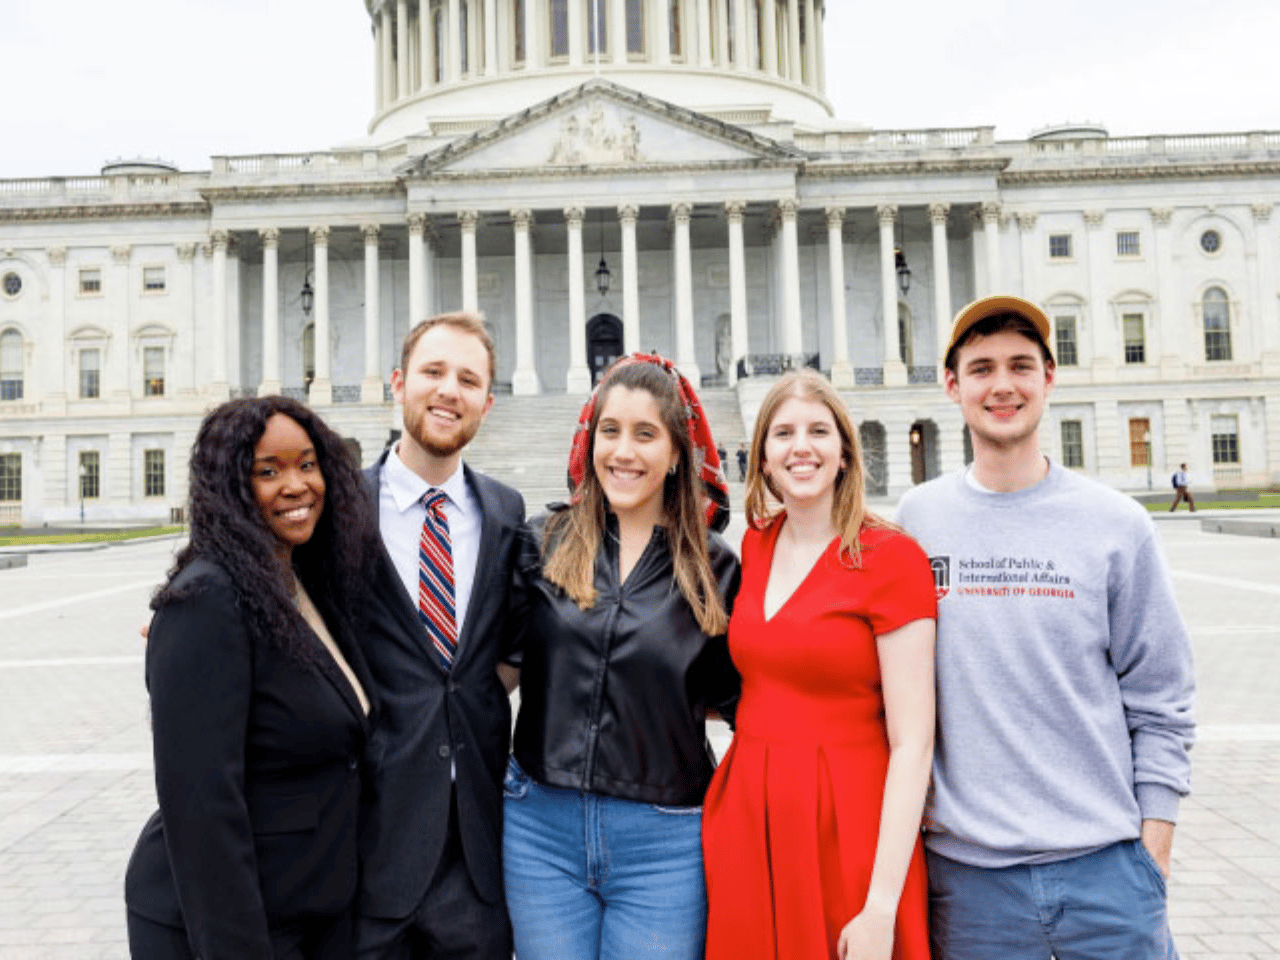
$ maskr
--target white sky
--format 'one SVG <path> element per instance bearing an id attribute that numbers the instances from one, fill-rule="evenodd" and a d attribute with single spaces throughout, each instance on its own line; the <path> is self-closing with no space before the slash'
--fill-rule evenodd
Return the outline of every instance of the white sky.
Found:
<path id="1" fill-rule="evenodd" d="M 165 158 L 188 170 L 208 169 L 210 155 L 323 149 L 363 135 L 373 101 L 372 41 L 361 0 L 19 0 L 9 6 L 0 38 L 0 86 L 6 93 L 0 137 L 0 178 L 95 173 L 108 158 L 144 156 Z M 1069 120 L 1102 121 L 1113 135 L 1280 129 L 1280 3 L 1270 0 L 961 0 L 828 0 L 827 37 L 828 90 L 840 119 L 881 128 L 996 125 L 998 138 L 1020 138 L 1040 127 Z"/>

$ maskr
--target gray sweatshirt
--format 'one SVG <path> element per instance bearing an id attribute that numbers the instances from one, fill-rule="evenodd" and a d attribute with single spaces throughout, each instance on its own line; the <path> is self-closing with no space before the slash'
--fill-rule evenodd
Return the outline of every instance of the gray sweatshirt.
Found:
<path id="1" fill-rule="evenodd" d="M 938 735 L 926 824 L 929 849 L 952 859 L 983 867 L 1055 861 L 1139 836 L 1142 818 L 1176 821 L 1180 797 L 1188 794 L 1194 684 L 1189 640 L 1176 605 L 1153 523 L 1145 510 L 1130 498 L 1054 464 L 1045 479 L 1030 489 L 1009 493 L 985 493 L 968 483 L 962 470 L 908 491 L 896 517 L 929 554 L 938 592 Z"/>

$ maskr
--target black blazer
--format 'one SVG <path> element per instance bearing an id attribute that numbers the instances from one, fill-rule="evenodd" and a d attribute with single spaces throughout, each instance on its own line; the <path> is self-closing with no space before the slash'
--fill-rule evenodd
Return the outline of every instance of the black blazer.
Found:
<path id="1" fill-rule="evenodd" d="M 126 901 L 130 909 L 151 920 L 185 928 L 193 953 L 203 960 L 272 960 L 271 928 L 332 916 L 353 907 L 358 875 L 357 828 L 361 782 L 360 761 L 371 726 L 344 674 L 314 636 L 320 667 L 306 667 L 267 639 L 250 634 L 238 613 L 232 583 L 223 569 L 207 559 L 195 559 L 173 581 L 190 592 L 156 611 L 146 649 L 146 674 L 151 703 L 158 811 L 143 828 L 126 872 Z M 359 650 L 325 617 L 344 655 L 364 689 L 372 696 L 372 680 Z M 324 597 L 315 597 L 318 608 L 324 613 Z"/>
<path id="2" fill-rule="evenodd" d="M 440 861 L 450 816 L 451 764 L 456 764 L 458 824 L 466 867 L 482 899 L 498 904 L 503 898 L 501 863 L 502 782 L 509 749 L 511 722 L 510 700 L 495 670 L 513 632 L 510 622 L 510 586 L 524 514 L 524 500 L 516 490 L 463 466 L 465 478 L 482 514 L 477 567 L 468 609 L 451 670 L 447 674 L 438 662 L 417 613 L 416 598 L 410 598 L 385 549 L 379 553 L 373 568 L 362 644 L 380 696 L 380 721 L 369 747 L 370 784 L 361 834 L 362 876 L 360 910 L 366 915 L 398 919 L 407 916 L 421 901 Z M 376 508 L 384 455 L 364 473 Z"/>

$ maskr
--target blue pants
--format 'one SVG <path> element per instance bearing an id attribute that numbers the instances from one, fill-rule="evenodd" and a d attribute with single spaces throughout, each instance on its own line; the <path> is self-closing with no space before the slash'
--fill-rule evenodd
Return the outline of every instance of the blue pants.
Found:
<path id="1" fill-rule="evenodd" d="M 621 960 L 639 957 L 660 957 L 664 960 L 701 960 L 705 941 L 706 899 L 700 836 L 701 809 L 664 807 L 545 786 L 526 775 L 512 758 L 505 779 L 503 860 L 506 895 L 518 960 Z"/>
<path id="2" fill-rule="evenodd" d="M 1178 960 L 1168 924 L 1165 879 L 1139 840 L 1118 843 L 1086 855 L 1052 863 L 989 869 L 963 864 L 929 852 L 931 943 L 934 960 L 1118 960 L 1125 957 L 1146 960 Z"/>

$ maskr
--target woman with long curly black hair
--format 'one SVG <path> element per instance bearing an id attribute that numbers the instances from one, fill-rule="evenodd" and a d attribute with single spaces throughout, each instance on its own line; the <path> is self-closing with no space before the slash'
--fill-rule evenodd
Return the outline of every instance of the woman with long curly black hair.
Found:
<path id="1" fill-rule="evenodd" d="M 131 954 L 139 960 L 200 957 L 204 960 L 344 960 L 351 955 L 351 917 L 357 877 L 356 829 L 362 751 L 371 726 L 370 680 L 354 634 L 363 570 L 377 548 L 377 532 L 357 468 L 335 433 L 312 410 L 282 396 L 232 400 L 209 413 L 198 432 L 190 467 L 191 538 L 155 597 L 146 658 L 159 810 L 144 827 L 126 873 L 126 897 Z"/>

